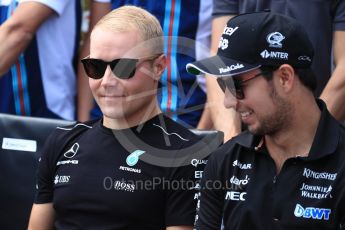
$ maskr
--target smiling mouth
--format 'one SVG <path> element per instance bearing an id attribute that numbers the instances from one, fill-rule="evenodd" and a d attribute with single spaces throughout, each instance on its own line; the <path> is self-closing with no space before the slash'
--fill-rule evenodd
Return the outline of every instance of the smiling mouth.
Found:
<path id="1" fill-rule="evenodd" d="M 122 95 L 103 95 L 100 97 L 105 98 L 122 98 L 126 96 Z"/>
<path id="2" fill-rule="evenodd" d="M 240 112 L 240 115 L 242 119 L 245 119 L 249 117 L 253 112 L 251 111 L 248 111 L 244 112 Z"/>

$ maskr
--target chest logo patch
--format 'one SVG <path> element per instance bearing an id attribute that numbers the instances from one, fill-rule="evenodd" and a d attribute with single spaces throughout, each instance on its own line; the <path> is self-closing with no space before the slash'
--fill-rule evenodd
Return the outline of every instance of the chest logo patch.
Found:
<path id="1" fill-rule="evenodd" d="M 64 156 L 67 158 L 73 158 L 76 154 L 79 149 L 79 145 L 78 143 L 74 143 L 72 147 L 64 153 Z"/>
<path id="2" fill-rule="evenodd" d="M 294 209 L 294 214 L 296 217 L 309 218 L 321 220 L 329 220 L 330 212 L 331 214 L 331 209 L 322 208 L 308 207 L 303 207 L 299 204 L 296 204 L 295 211 Z"/>
<path id="3" fill-rule="evenodd" d="M 126 162 L 128 166 L 132 166 L 136 165 L 139 159 L 139 156 L 145 153 L 145 151 L 141 150 L 136 150 L 129 155 L 128 156 L 126 159 Z"/>
<path id="4" fill-rule="evenodd" d="M 54 181 L 55 186 L 56 184 L 67 183 L 69 182 L 70 178 L 70 176 L 66 176 L 56 175 Z"/>

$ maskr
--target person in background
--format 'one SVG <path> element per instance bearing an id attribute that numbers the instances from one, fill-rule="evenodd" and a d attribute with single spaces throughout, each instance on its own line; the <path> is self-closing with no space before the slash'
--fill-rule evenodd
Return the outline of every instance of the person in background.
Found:
<path id="1" fill-rule="evenodd" d="M 158 99 L 163 113 L 189 127 L 196 127 L 200 119 L 206 99 L 206 95 L 195 76 L 187 74 L 185 67 L 187 63 L 206 56 L 209 51 L 211 21 L 212 1 L 203 1 L 199 0 L 193 1 L 161 1 L 149 0 L 145 1 L 127 0 L 91 0 L 90 17 L 90 32 L 98 19 L 110 11 L 124 5 L 134 5 L 145 9 L 157 17 L 163 29 L 165 40 L 164 52 L 167 56 L 167 67 L 160 82 Z M 94 106 L 91 94 L 85 85 L 87 84 L 84 71 L 79 65 L 78 90 L 78 119 L 82 121 L 101 116 L 99 108 Z M 87 52 L 89 41 L 86 39 L 80 55 L 85 55 Z M 202 77 L 197 79 L 205 80 Z"/>
<path id="2" fill-rule="evenodd" d="M 213 7 L 212 36 L 212 49 L 213 55 L 217 50 L 220 37 L 223 31 L 223 27 L 230 18 L 238 14 L 261 11 L 266 9 L 292 17 L 299 21 L 303 25 L 307 32 L 315 49 L 315 56 L 312 67 L 317 78 L 317 87 L 313 94 L 324 100 L 332 115 L 339 121 L 345 121 L 345 108 L 343 105 L 345 101 L 345 18 L 345 1 L 336 0 L 326 1 L 291 1 L 257 0 L 253 1 L 241 0 L 213 0 Z M 207 94 L 208 102 L 214 105 L 209 111 L 204 111 L 211 114 L 210 119 L 206 119 L 197 126 L 201 128 L 211 124 L 217 129 L 222 130 L 225 134 L 225 140 L 229 139 L 233 134 L 233 127 L 240 127 L 239 116 L 234 116 L 234 111 L 225 108 L 220 102 L 225 95 L 220 91 L 216 81 L 211 77 L 207 77 L 207 89 L 209 89 Z M 332 64 L 335 66 L 332 72 Z"/>
<path id="3" fill-rule="evenodd" d="M 89 54 L 81 60 L 89 81 L 91 91 L 103 114 L 101 118 L 69 127 L 56 129 L 45 144 L 39 163 L 37 193 L 30 217 L 29 229 L 121 229 L 126 230 L 149 229 L 185 230 L 192 229 L 194 222 L 196 205 L 194 176 L 199 167 L 205 164 L 199 163 L 201 158 L 196 159 L 208 146 L 203 144 L 201 139 L 184 127 L 162 114 L 157 101 L 157 86 L 166 66 L 166 57 L 163 53 L 163 32 L 158 20 L 146 10 L 133 6 L 123 6 L 112 11 L 100 19 L 91 32 Z"/>
<path id="4" fill-rule="evenodd" d="M 43 0 L 10 0 L 8 1 L 0 1 L 0 87 L 1 94 L 0 107 L 0 113 L 6 113 L 27 116 L 58 118 L 70 120 L 75 120 L 76 71 L 75 67 L 79 45 L 79 40 L 81 13 L 80 1 L 68 0 L 55 1 Z"/>
<path id="5" fill-rule="evenodd" d="M 225 107 L 235 109 L 240 115 L 241 120 L 249 129 L 235 137 L 216 150 L 210 157 L 205 168 L 201 184 L 200 207 L 196 229 L 201 230 L 221 229 L 222 221 L 225 229 L 345 229 L 345 128 L 330 113 L 322 99 L 315 99 L 313 92 L 316 87 L 316 78 L 311 67 L 314 59 L 314 49 L 303 26 L 294 19 L 283 15 L 269 12 L 258 12 L 238 15 L 229 20 L 223 30 L 217 55 L 200 61 L 187 64 L 188 72 L 197 74 L 201 71 L 215 76 L 219 86 L 225 94 L 224 103 Z"/>

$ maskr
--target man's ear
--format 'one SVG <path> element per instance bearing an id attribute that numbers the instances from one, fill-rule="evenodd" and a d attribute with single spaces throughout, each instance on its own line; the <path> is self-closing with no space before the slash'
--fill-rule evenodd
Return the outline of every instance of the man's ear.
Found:
<path id="1" fill-rule="evenodd" d="M 279 84 L 282 88 L 284 91 L 288 92 L 292 89 L 296 79 L 295 74 L 294 68 L 290 65 L 288 64 L 284 64 L 280 66 L 278 70 L 279 70 Z"/>
<path id="2" fill-rule="evenodd" d="M 161 77 L 166 67 L 167 63 L 166 56 L 163 54 L 162 54 L 154 60 L 153 65 L 153 70 L 155 74 L 154 79 L 158 81 Z"/>

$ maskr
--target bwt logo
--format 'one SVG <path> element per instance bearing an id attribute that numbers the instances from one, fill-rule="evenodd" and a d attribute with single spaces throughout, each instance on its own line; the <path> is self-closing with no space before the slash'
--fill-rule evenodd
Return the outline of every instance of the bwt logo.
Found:
<path id="1" fill-rule="evenodd" d="M 296 204 L 295 210 L 294 211 L 294 215 L 297 217 L 309 218 L 323 220 L 321 219 L 328 220 L 331 212 L 331 209 L 319 208 L 310 207 L 304 208 L 299 204 Z"/>

